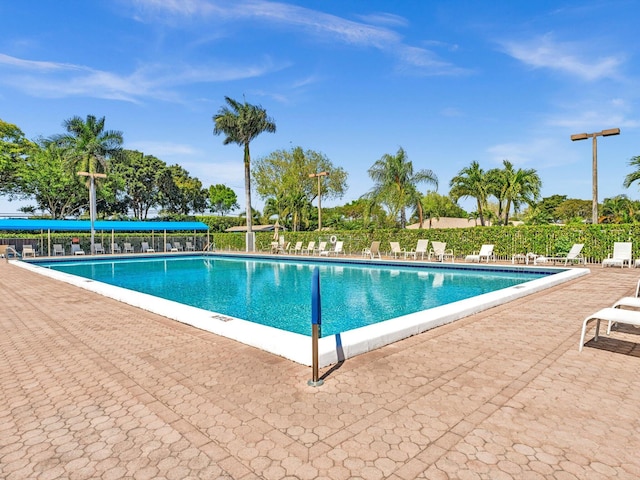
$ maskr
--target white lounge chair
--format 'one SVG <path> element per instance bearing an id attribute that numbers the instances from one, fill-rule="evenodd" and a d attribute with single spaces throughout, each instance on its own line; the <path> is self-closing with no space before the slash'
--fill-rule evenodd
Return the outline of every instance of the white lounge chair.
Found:
<path id="1" fill-rule="evenodd" d="M 315 246 L 315 241 L 310 241 L 307 246 L 307 247 L 301 249 L 301 254 L 305 254 L 310 255 L 313 253 Z"/>
<path id="2" fill-rule="evenodd" d="M 53 247 L 53 254 L 54 256 L 63 255 L 63 257 L 66 253 L 62 245 L 63 244 L 54 244 Z"/>
<path id="3" fill-rule="evenodd" d="M 398 258 L 399 255 L 403 255 L 406 259 L 406 249 L 402 249 L 399 244 L 399 242 L 390 242 L 391 251 L 390 252 L 390 257 L 392 254 L 394 258 Z"/>
<path id="4" fill-rule="evenodd" d="M 562 262 L 566 265 L 570 262 L 574 262 L 580 264 L 586 264 L 586 259 L 582 256 L 581 252 L 585 244 L 574 244 L 566 255 L 546 256 L 538 256 L 534 258 L 534 265 L 543 264 L 549 262 L 553 262 L 553 264 Z"/>
<path id="5" fill-rule="evenodd" d="M 373 241 L 370 247 L 368 248 L 363 249 L 362 254 L 363 257 L 369 256 L 373 260 L 376 256 L 381 259 L 380 250 L 380 246 L 381 242 L 379 241 Z"/>
<path id="6" fill-rule="evenodd" d="M 165 246 L 165 252 L 178 252 L 178 251 L 177 247 L 173 246 L 172 245 L 170 242 L 167 242 Z"/>
<path id="7" fill-rule="evenodd" d="M 480 263 L 484 258 L 487 264 L 491 258 L 492 259 L 495 260 L 493 255 L 494 245 L 490 244 L 483 244 L 479 252 L 466 256 L 465 259 L 466 262 L 476 262 Z"/>
<path id="8" fill-rule="evenodd" d="M 141 245 L 141 251 L 144 253 L 151 252 L 155 252 L 155 250 L 149 246 L 148 242 L 142 242 Z"/>
<path id="9" fill-rule="evenodd" d="M 182 247 L 181 243 L 176 241 L 176 242 L 173 243 L 173 248 L 177 249 L 174 251 L 184 251 L 183 247 Z"/>
<path id="10" fill-rule="evenodd" d="M 22 252 L 22 258 L 31 257 L 36 257 L 36 253 L 34 247 L 31 245 L 23 245 Z"/>
<path id="11" fill-rule="evenodd" d="M 447 258 L 451 259 L 452 264 L 454 261 L 454 254 L 452 249 L 446 249 L 446 242 L 431 241 L 431 248 L 428 256 L 428 260 L 431 261 L 432 257 L 436 260 L 442 262 Z"/>
<path id="12" fill-rule="evenodd" d="M 105 251 L 102 245 L 102 243 L 94 243 L 94 254 L 105 254 Z"/>
<path id="13" fill-rule="evenodd" d="M 631 269 L 632 261 L 632 242 L 615 242 L 612 256 L 602 261 L 602 267 L 609 266 L 619 266 L 623 269 L 626 262 L 629 266 Z"/>
<path id="14" fill-rule="evenodd" d="M 188 251 L 195 251 L 195 248 L 191 241 L 186 241 L 185 244 L 185 250 Z"/>
<path id="15" fill-rule="evenodd" d="M 135 252 L 133 247 L 131 244 L 131 243 L 124 242 L 124 253 L 133 253 Z"/>
<path id="16" fill-rule="evenodd" d="M 597 321 L 594 341 L 597 341 L 599 337 L 599 330 L 601 321 L 607 321 L 610 323 L 620 323 L 637 326 L 640 326 L 640 311 L 629 310 L 609 307 L 602 309 L 584 319 L 579 346 L 579 351 L 582 351 L 584 343 L 588 323 L 594 320 Z"/>
<path id="17" fill-rule="evenodd" d="M 298 254 L 302 252 L 303 241 L 298 241 L 294 246 L 294 247 L 289 249 L 289 253 L 292 254 Z"/>
<path id="18" fill-rule="evenodd" d="M 121 253 L 121 247 L 115 242 L 111 244 L 111 252 L 112 254 Z"/>
<path id="19" fill-rule="evenodd" d="M 315 251 L 314 249 L 314 254 L 321 255 L 328 255 L 326 248 L 327 246 L 327 242 L 325 241 L 321 241 L 319 244 L 317 249 Z"/>
<path id="20" fill-rule="evenodd" d="M 409 256 L 413 256 L 413 258 L 417 260 L 417 256 L 420 255 L 422 260 L 424 260 L 424 256 L 428 253 L 427 249 L 429 240 L 425 239 L 419 239 L 417 242 L 416 249 L 405 253 L 405 258 Z"/>
<path id="21" fill-rule="evenodd" d="M 84 250 L 82 250 L 79 244 L 71 244 L 71 254 L 76 255 L 85 255 L 85 254 Z"/>
<path id="22" fill-rule="evenodd" d="M 343 250 L 343 241 L 336 241 L 334 248 L 335 249 L 329 250 L 325 250 L 319 254 L 322 255 L 329 256 L 333 254 L 333 255 L 337 256 L 340 254 L 346 254 Z"/>

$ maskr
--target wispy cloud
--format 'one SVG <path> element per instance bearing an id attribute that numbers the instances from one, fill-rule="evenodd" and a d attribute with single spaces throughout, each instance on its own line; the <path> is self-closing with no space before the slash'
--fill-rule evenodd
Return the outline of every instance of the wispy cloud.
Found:
<path id="1" fill-rule="evenodd" d="M 167 101 L 179 101 L 179 94 L 173 89 L 186 85 L 205 82 L 220 82 L 257 77 L 285 67 L 287 65 L 276 65 L 267 58 L 259 64 L 240 66 L 216 65 L 194 67 L 190 65 L 168 65 L 152 64 L 143 66 L 128 74 L 121 74 L 92 68 L 87 66 L 53 62 L 28 60 L 0 54 L 0 65 L 7 66 L 0 75 L 0 84 L 8 85 L 37 97 L 60 98 L 71 96 L 81 96 L 134 102 L 139 102 L 146 98 L 152 98 Z"/>
<path id="2" fill-rule="evenodd" d="M 501 43 L 505 53 L 534 68 L 547 68 L 575 76 L 588 81 L 598 80 L 604 78 L 620 78 L 619 69 L 623 62 L 623 58 L 616 55 L 603 56 L 593 59 L 593 49 L 588 46 L 575 43 L 556 41 L 550 33 L 539 37 L 524 41 L 506 41 Z"/>
<path id="3" fill-rule="evenodd" d="M 492 163 L 496 166 L 501 166 L 504 159 L 508 160 L 513 164 L 519 167 L 526 168 L 543 168 L 558 165 L 558 157 L 557 152 L 562 150 L 559 145 L 557 139 L 553 138 L 532 138 L 530 141 L 518 143 L 504 143 L 491 146 L 487 150 Z"/>
<path id="4" fill-rule="evenodd" d="M 389 27 L 405 26 L 407 22 L 404 18 L 380 12 L 369 17 L 359 17 L 366 20 L 360 22 L 295 5 L 264 0 L 251 0 L 232 2 L 227 2 L 212 0 L 191 0 L 185 5 L 178 1 L 144 0 L 136 0 L 134 4 L 137 8 L 136 15 L 153 15 L 158 19 L 160 15 L 168 22 L 175 23 L 174 15 L 179 14 L 181 18 L 201 21 L 203 17 L 208 17 L 210 21 L 254 20 L 273 27 L 277 25 L 298 29 L 308 36 L 316 35 L 328 40 L 366 48 L 373 48 L 392 56 L 405 67 L 410 67 L 421 70 L 422 74 L 440 75 L 444 74 L 453 75 L 465 73 L 465 70 L 441 59 L 434 53 L 428 49 L 407 44 L 401 35 Z"/>
<path id="5" fill-rule="evenodd" d="M 128 149 L 141 151 L 160 158 L 175 156 L 192 156 L 202 153 L 197 149 L 190 145 L 171 142 L 145 141 L 138 141 L 136 142 L 127 143 L 126 148 Z"/>

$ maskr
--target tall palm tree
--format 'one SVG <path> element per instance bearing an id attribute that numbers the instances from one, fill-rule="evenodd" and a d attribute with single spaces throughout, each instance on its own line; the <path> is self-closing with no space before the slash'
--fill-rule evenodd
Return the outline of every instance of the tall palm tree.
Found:
<path id="1" fill-rule="evenodd" d="M 406 207 L 415 206 L 417 210 L 421 227 L 424 220 L 420 194 L 417 185 L 421 183 L 427 183 L 433 185 L 437 188 L 438 180 L 436 175 L 431 170 L 425 169 L 414 172 L 413 163 L 408 159 L 405 150 L 401 146 L 396 155 L 386 154 L 376 161 L 368 171 L 369 175 L 375 184 L 372 190 L 365 195 L 373 202 L 386 204 L 394 217 L 400 216 L 400 223 L 402 228 L 406 228 Z"/>
<path id="2" fill-rule="evenodd" d="M 541 180 L 535 169 L 514 169 L 514 166 L 507 160 L 503 160 L 504 167 L 503 171 L 504 187 L 503 186 L 505 204 L 504 213 L 504 225 L 508 224 L 510 210 L 512 205 L 516 213 L 524 202 L 531 206 L 535 204 L 539 196 L 542 184 Z"/>
<path id="3" fill-rule="evenodd" d="M 87 172 L 87 182 L 89 189 L 89 198 L 91 225 L 91 250 L 93 254 L 94 238 L 94 232 L 93 223 L 97 215 L 96 208 L 96 198 L 95 185 L 96 175 L 103 175 L 108 169 L 108 163 L 109 159 L 118 155 L 122 152 L 123 137 L 121 132 L 113 130 L 105 130 L 105 117 L 98 118 L 88 114 L 85 121 L 79 115 L 66 120 L 62 123 L 68 133 L 53 137 L 52 141 L 56 143 L 65 149 L 65 153 L 75 174 L 79 171 Z"/>
<path id="4" fill-rule="evenodd" d="M 277 129 L 274 121 L 267 115 L 266 110 L 259 106 L 252 105 L 246 102 L 242 103 L 225 96 L 227 106 L 223 106 L 213 118 L 215 126 L 213 131 L 214 135 L 225 134 L 224 145 L 234 143 L 244 148 L 244 166 L 245 188 L 246 211 L 252 211 L 251 204 L 251 194 L 250 151 L 249 146 L 251 141 L 264 132 L 274 133 Z M 247 218 L 247 251 L 254 251 L 252 229 L 252 218 L 250 214 Z"/>
<path id="5" fill-rule="evenodd" d="M 490 184 L 486 174 L 477 161 L 473 161 L 470 166 L 464 168 L 455 176 L 450 180 L 450 196 L 456 201 L 461 198 L 468 197 L 476 198 L 477 203 L 477 211 L 482 226 L 485 225 L 485 210 L 489 193 L 488 191 Z"/>

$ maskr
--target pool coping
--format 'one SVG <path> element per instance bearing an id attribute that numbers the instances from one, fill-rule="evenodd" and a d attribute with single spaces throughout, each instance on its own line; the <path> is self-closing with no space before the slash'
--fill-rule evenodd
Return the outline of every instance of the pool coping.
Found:
<path id="1" fill-rule="evenodd" d="M 465 264 L 388 260 L 373 260 L 350 257 L 326 258 L 279 255 L 246 254 L 215 252 L 204 256 L 229 256 L 271 260 L 294 260 L 308 262 L 371 264 L 387 266 L 445 268 L 502 271 L 528 271 L 550 273 L 546 276 L 525 283 L 433 308 L 398 317 L 375 324 L 320 338 L 318 348 L 319 367 L 325 367 L 367 352 L 502 304 L 578 278 L 589 273 L 587 268 L 509 266 L 496 264 Z M 311 337 L 286 331 L 186 305 L 173 301 L 38 266 L 36 261 L 11 260 L 10 262 L 28 270 L 93 292 L 142 309 L 249 345 L 307 366 L 312 366 Z M 60 261 L 103 260 L 144 258 L 139 256 L 110 255 L 78 258 L 40 257 L 39 261 Z M 163 255 L 147 255 L 146 258 L 175 258 L 175 254 Z"/>

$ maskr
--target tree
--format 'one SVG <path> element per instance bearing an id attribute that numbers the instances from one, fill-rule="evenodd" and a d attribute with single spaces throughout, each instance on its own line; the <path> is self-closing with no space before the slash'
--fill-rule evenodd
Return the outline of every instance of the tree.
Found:
<path id="1" fill-rule="evenodd" d="M 437 192 L 429 191 L 421 198 L 422 209 L 424 216 L 430 220 L 434 218 L 438 219 L 444 217 L 467 218 L 469 215 L 448 196 L 438 194 Z M 418 220 L 417 211 L 413 215 L 412 220 Z"/>
<path id="2" fill-rule="evenodd" d="M 222 184 L 218 184 L 209 187 L 208 196 L 211 211 L 218 212 L 222 216 L 229 212 L 238 208 L 237 197 L 236 193 L 228 186 Z"/>
<path id="3" fill-rule="evenodd" d="M 503 188 L 505 204 L 504 211 L 504 224 L 507 225 L 509 220 L 509 215 L 512 205 L 515 213 L 519 211 L 520 206 L 524 203 L 530 206 L 534 204 L 538 198 L 542 184 L 541 179 L 534 169 L 519 169 L 515 170 L 512 164 L 507 160 L 503 161 L 504 168 L 503 172 L 504 188 Z"/>
<path id="4" fill-rule="evenodd" d="M 86 191 L 78 177 L 69 174 L 67 160 L 62 149 L 55 144 L 50 142 L 45 145 L 41 145 L 26 158 L 20 170 L 21 184 L 21 197 L 32 198 L 36 201 L 37 208 L 44 212 L 48 212 L 54 220 L 72 215 L 77 215 L 86 204 Z"/>
<path id="5" fill-rule="evenodd" d="M 618 195 L 614 197 L 604 199 L 602 207 L 602 215 L 599 220 L 599 223 L 612 223 L 616 224 L 633 223 L 638 221 L 639 207 L 639 202 L 631 200 L 625 195 Z"/>
<path id="6" fill-rule="evenodd" d="M 544 197 L 534 208 L 540 212 L 536 214 L 539 219 L 545 218 L 549 219 L 547 223 L 555 222 L 559 220 L 559 218 L 556 213 L 556 209 L 565 201 L 567 200 L 567 195 L 562 195 L 556 194 L 549 197 Z"/>
<path id="7" fill-rule="evenodd" d="M 225 134 L 224 145 L 234 143 L 244 148 L 244 166 L 245 188 L 246 211 L 252 211 L 251 202 L 251 173 L 250 142 L 263 132 L 275 133 L 276 129 L 275 123 L 267 114 L 266 110 L 259 106 L 252 105 L 246 102 L 240 103 L 228 97 L 224 97 L 228 106 L 223 106 L 213 118 L 215 126 L 213 131 L 214 135 Z M 252 219 L 250 214 L 247 218 L 247 251 L 254 251 L 252 231 Z"/>
<path id="8" fill-rule="evenodd" d="M 312 202 L 318 197 L 317 178 L 309 178 L 310 174 L 324 171 L 329 172 L 328 176 L 322 177 L 321 195 L 323 199 L 341 198 L 347 187 L 347 173 L 344 169 L 335 166 L 324 154 L 310 150 L 305 151 L 300 147 L 296 147 L 289 150 L 278 150 L 257 161 L 253 170 L 254 180 L 259 196 L 267 201 L 271 199 L 270 209 L 277 209 L 277 214 L 281 221 L 290 220 L 292 230 L 298 230 L 302 222 L 309 219 Z"/>
<path id="9" fill-rule="evenodd" d="M 26 157 L 39 147 L 35 143 L 28 140 L 17 126 L 4 121 L 0 118 L 0 194 L 15 194 L 19 196 L 22 183 L 22 178 L 20 172 Z"/>
<path id="10" fill-rule="evenodd" d="M 428 183 L 437 186 L 438 182 L 437 176 L 430 170 L 424 169 L 414 172 L 413 165 L 409 159 L 401 146 L 396 155 L 386 154 L 376 161 L 368 171 L 370 177 L 375 184 L 372 190 L 364 196 L 374 203 L 385 204 L 396 219 L 399 214 L 401 228 L 406 228 L 406 207 L 415 206 L 418 212 L 419 222 L 423 224 L 423 216 L 420 193 L 417 186 L 421 183 Z"/>
<path id="11" fill-rule="evenodd" d="M 146 155 L 138 151 L 124 150 L 117 160 L 112 163 L 112 174 L 121 179 L 128 206 L 132 209 L 135 217 L 142 220 L 147 218 L 150 209 L 159 205 L 162 198 L 162 188 L 171 182 L 171 173 L 163 161 L 151 155 Z"/>
<path id="12" fill-rule="evenodd" d="M 479 162 L 473 161 L 470 166 L 464 168 L 455 176 L 450 180 L 450 196 L 456 201 L 461 198 L 470 197 L 475 198 L 477 203 L 477 212 L 482 226 L 485 226 L 485 215 L 484 210 L 487 204 L 489 192 L 488 193 L 489 180 L 485 172 L 480 167 Z"/>
<path id="13" fill-rule="evenodd" d="M 207 191 L 203 188 L 202 183 L 198 178 L 192 177 L 189 174 L 184 168 L 177 164 L 168 167 L 169 177 L 164 178 L 165 182 L 160 189 L 160 203 L 169 213 L 187 215 L 191 212 L 204 212 L 207 205 Z"/>
<path id="14" fill-rule="evenodd" d="M 561 221 L 566 223 L 578 217 L 584 221 L 591 219 L 592 213 L 592 200 L 571 199 L 567 199 L 558 206 L 555 210 L 555 216 Z"/>
<path id="15" fill-rule="evenodd" d="M 630 159 L 629 164 L 630 166 L 635 168 L 635 171 L 626 175 L 623 184 L 624 188 L 628 188 L 634 183 L 640 183 L 640 156 L 635 156 Z"/>

